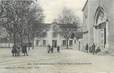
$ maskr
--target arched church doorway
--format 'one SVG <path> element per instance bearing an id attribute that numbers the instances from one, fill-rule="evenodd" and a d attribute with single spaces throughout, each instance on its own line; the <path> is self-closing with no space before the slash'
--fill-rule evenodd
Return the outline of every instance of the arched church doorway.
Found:
<path id="1" fill-rule="evenodd" d="M 94 28 L 95 26 L 94 31 L 94 40 L 95 44 L 103 49 L 103 48 L 107 48 L 108 46 L 108 20 L 103 8 L 99 6 L 96 11 L 95 16 L 95 23 Z"/>

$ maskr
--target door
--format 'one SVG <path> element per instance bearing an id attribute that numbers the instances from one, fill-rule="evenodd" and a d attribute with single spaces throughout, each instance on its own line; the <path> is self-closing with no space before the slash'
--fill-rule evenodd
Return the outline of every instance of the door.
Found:
<path id="1" fill-rule="evenodd" d="M 53 47 L 57 47 L 57 40 L 52 40 L 52 45 Z"/>
<path id="2" fill-rule="evenodd" d="M 43 40 L 43 46 L 46 46 L 46 40 Z"/>

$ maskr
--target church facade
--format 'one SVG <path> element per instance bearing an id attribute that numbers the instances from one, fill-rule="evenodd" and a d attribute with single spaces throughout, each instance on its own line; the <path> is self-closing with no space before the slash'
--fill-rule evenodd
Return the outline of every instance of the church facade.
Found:
<path id="1" fill-rule="evenodd" d="M 87 31 L 89 32 L 83 35 L 83 39 L 84 43 L 83 46 L 84 48 L 86 44 L 92 45 L 90 44 L 95 43 L 96 46 L 101 48 L 103 50 L 110 50 L 110 51 L 114 50 L 113 47 L 114 49 L 114 12 L 113 14 L 114 10 L 113 12 L 114 8 L 114 0 L 87 0 L 82 10 L 83 12 L 83 24 L 84 28 L 83 31 Z"/>

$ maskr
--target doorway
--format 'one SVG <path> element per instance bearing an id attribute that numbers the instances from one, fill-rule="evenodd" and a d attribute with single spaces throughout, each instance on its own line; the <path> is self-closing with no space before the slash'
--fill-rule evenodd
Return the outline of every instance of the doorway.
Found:
<path id="1" fill-rule="evenodd" d="M 52 40 L 52 45 L 53 47 L 57 47 L 57 40 Z"/>

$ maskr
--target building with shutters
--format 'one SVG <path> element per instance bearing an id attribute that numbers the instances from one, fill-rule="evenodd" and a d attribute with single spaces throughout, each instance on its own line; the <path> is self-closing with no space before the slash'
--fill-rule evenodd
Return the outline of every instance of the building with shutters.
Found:
<path id="1" fill-rule="evenodd" d="M 72 29 L 73 31 L 72 32 L 76 30 L 76 27 L 75 26 L 71 24 L 72 25 L 62 24 L 45 24 L 45 25 L 47 29 L 44 30 L 42 34 L 39 35 L 41 36 L 36 36 L 34 40 L 34 46 L 37 47 L 47 47 L 49 45 L 55 47 L 59 46 L 63 48 L 66 48 L 67 44 L 67 41 L 64 36 L 62 36 L 61 28 L 62 29 Z M 79 46 L 78 45 L 77 39 L 75 38 L 71 38 L 73 37 L 69 38 L 68 43 L 68 47 L 71 48 L 77 48 L 77 50 Z M 67 31 L 66 32 L 68 35 Z"/>

